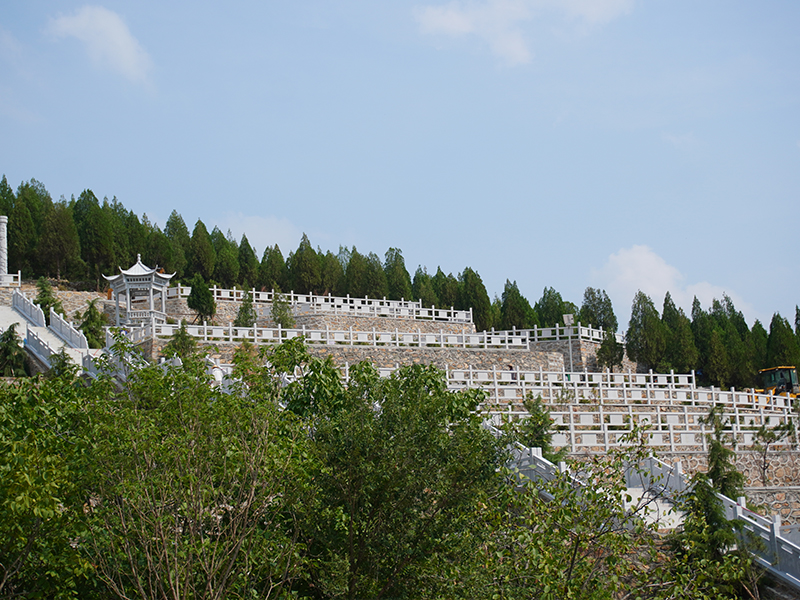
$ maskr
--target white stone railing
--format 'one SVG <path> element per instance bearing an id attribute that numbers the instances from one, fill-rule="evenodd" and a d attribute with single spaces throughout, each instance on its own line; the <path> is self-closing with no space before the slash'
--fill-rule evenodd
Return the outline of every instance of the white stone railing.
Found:
<path id="1" fill-rule="evenodd" d="M 726 520 L 741 522 L 743 531 L 738 535 L 745 540 L 745 548 L 754 556 L 758 563 L 776 577 L 796 590 L 800 590 L 800 547 L 783 535 L 784 530 L 791 531 L 792 527 L 782 528 L 780 514 L 768 518 L 747 509 L 745 496 L 734 501 L 717 492 L 717 497 L 724 508 Z M 650 456 L 639 465 L 625 470 L 626 485 L 630 488 L 640 488 L 653 491 L 673 504 L 678 502 L 690 486 L 682 471 L 680 462 L 670 465 Z M 528 448 L 515 443 L 509 466 L 522 480 L 539 481 L 550 481 L 566 470 L 564 463 L 557 466 L 541 456 L 540 448 Z M 583 485 L 577 477 L 569 476 L 575 486 Z"/>
<path id="2" fill-rule="evenodd" d="M 26 347 L 36 355 L 41 360 L 47 365 L 49 365 L 49 360 L 51 356 L 57 352 L 57 351 L 50 346 L 48 342 L 39 336 L 34 329 L 28 327 L 25 342 Z"/>
<path id="3" fill-rule="evenodd" d="M 304 326 L 294 329 L 250 327 L 236 327 L 232 324 L 224 325 L 204 325 L 187 325 L 187 331 L 192 336 L 205 341 L 238 342 L 246 340 L 256 344 L 275 344 L 302 335 L 308 344 L 333 344 L 384 347 L 431 347 L 480 349 L 537 350 L 535 344 L 542 341 L 567 340 L 563 332 L 564 328 L 547 328 L 534 330 L 498 331 L 486 331 L 478 333 L 452 333 L 440 331 L 434 334 L 418 331 L 381 331 L 374 328 L 370 331 L 349 330 L 321 329 L 309 329 Z M 151 324 L 146 324 L 144 336 L 153 334 L 157 337 L 168 337 L 174 334 L 180 326 L 173 324 L 156 324 L 154 331 Z M 577 342 L 579 329 L 589 333 L 598 332 L 589 328 L 574 328 L 577 336 L 571 339 Z"/>
<path id="4" fill-rule="evenodd" d="M 21 270 L 16 273 L 11 273 L 0 275 L 0 287 L 21 287 Z"/>
<path id="5" fill-rule="evenodd" d="M 747 446 L 754 444 L 756 430 L 763 425 L 770 427 L 791 423 L 794 415 L 791 403 L 784 397 L 769 394 L 696 388 L 693 375 L 655 374 L 570 373 L 538 371 L 528 372 L 464 369 L 448 369 L 446 373 L 447 387 L 452 391 L 476 387 L 487 392 L 487 398 L 481 408 L 497 425 L 528 416 L 521 402 L 528 394 L 535 397 L 541 394 L 554 422 L 553 446 L 568 447 L 572 453 L 601 453 L 625 444 L 634 426 L 643 429 L 646 441 L 651 447 L 674 452 L 707 452 L 707 434 L 712 432 L 703 422 L 713 404 L 720 406 L 726 433 L 740 445 Z M 774 444 L 775 449 L 787 449 L 800 442 L 796 432 Z M 391 375 L 393 368 L 382 368 L 378 370 L 383 377 Z M 595 387 L 590 387 L 586 381 L 578 383 L 581 378 L 595 380 Z M 348 381 L 349 365 L 343 367 L 343 377 Z M 606 388 L 598 387 L 605 380 Z"/>
<path id="6" fill-rule="evenodd" d="M 56 335 L 67 343 L 70 347 L 80 349 L 88 349 L 88 342 L 83 332 L 77 329 L 70 323 L 64 319 L 50 307 L 50 328 Z"/>
<path id="7" fill-rule="evenodd" d="M 616 405 L 577 405 L 549 407 L 554 429 L 553 445 L 559 447 L 569 447 L 571 452 L 605 452 L 626 443 L 625 439 L 635 426 L 648 428 L 643 434 L 647 445 L 672 452 L 706 452 L 708 448 L 707 436 L 714 431 L 702 422 L 708 414 L 710 406 L 676 406 L 620 404 Z M 770 427 L 792 424 L 792 410 L 742 409 L 735 405 L 733 410 L 723 410 L 721 416 L 725 424 L 724 431 L 740 446 L 752 446 L 756 440 L 756 431 L 763 425 Z M 798 441 L 796 432 L 771 445 L 777 449 L 790 449 Z M 492 413 L 492 408 L 487 406 L 488 411 L 500 419 L 505 413 Z"/>
<path id="8" fill-rule="evenodd" d="M 782 528 L 780 515 L 776 514 L 769 518 L 747 509 L 745 497 L 740 497 L 735 501 L 719 493 L 715 493 L 724 508 L 726 519 L 730 521 L 736 520 L 741 522 L 743 531 L 739 535 L 744 539 L 746 548 L 756 559 L 758 563 L 772 574 L 796 590 L 800 590 L 800 546 L 783 536 L 783 530 L 791 531 L 792 527 Z M 657 482 L 664 496 L 672 502 L 677 502 L 690 485 L 682 472 L 680 463 L 671 466 L 651 456 L 641 466 L 638 477 L 649 482 Z M 645 487 L 629 481 L 630 487 Z"/>
<path id="9" fill-rule="evenodd" d="M 521 403 L 528 396 L 541 396 L 546 403 L 562 404 L 566 401 L 578 404 L 656 404 L 709 406 L 713 404 L 755 410 L 762 409 L 782 411 L 791 410 L 791 401 L 784 396 L 772 394 L 758 394 L 750 390 L 722 390 L 713 387 L 705 388 L 697 387 L 694 373 L 687 374 L 629 373 L 591 373 L 585 372 L 571 373 L 563 371 L 517 371 L 513 364 L 511 369 L 452 369 L 447 372 L 448 382 L 451 387 L 480 388 L 488 393 L 489 403 L 506 406 L 508 412 L 521 411 Z"/>
<path id="10" fill-rule="evenodd" d="M 41 327 L 45 327 L 46 323 L 44 313 L 41 308 L 17 290 L 14 290 L 12 297 L 12 307 L 16 310 L 35 326 Z"/>
<path id="11" fill-rule="evenodd" d="M 157 319 L 162 321 L 166 321 L 167 317 L 166 313 L 156 310 L 132 310 L 126 313 L 126 318 L 128 321 L 141 322 L 147 322 L 153 319 Z"/>
<path id="12" fill-rule="evenodd" d="M 472 309 L 462 310 L 423 307 L 421 301 L 395 300 L 346 297 L 326 296 L 311 294 L 297 294 L 292 291 L 282 295 L 293 309 L 301 308 L 312 313 L 340 315 L 375 316 L 472 323 Z M 272 304 L 276 295 L 275 291 L 266 291 L 225 289 L 214 287 L 210 288 L 216 301 L 241 301 L 246 293 L 250 294 L 256 304 L 261 303 Z M 168 288 L 167 298 L 187 298 L 191 292 L 191 287 L 179 286 Z"/>

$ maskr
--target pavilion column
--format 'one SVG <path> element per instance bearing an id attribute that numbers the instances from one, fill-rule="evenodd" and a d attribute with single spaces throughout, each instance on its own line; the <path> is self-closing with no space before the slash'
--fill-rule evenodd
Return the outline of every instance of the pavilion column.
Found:
<path id="1" fill-rule="evenodd" d="M 116 303 L 115 302 L 116 307 L 115 316 L 116 322 L 116 326 L 120 326 L 119 301 L 119 293 L 115 290 L 114 292 Z"/>

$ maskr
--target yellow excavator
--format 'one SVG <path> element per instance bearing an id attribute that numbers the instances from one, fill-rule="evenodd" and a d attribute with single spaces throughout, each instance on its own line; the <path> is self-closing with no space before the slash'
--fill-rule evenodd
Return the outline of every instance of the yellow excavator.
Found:
<path id="1" fill-rule="evenodd" d="M 779 366 L 760 370 L 759 373 L 763 387 L 763 390 L 755 390 L 758 392 L 767 393 L 771 392 L 776 395 L 787 395 L 790 397 L 797 397 L 800 393 L 800 386 L 798 383 L 797 368 L 793 366 Z"/>

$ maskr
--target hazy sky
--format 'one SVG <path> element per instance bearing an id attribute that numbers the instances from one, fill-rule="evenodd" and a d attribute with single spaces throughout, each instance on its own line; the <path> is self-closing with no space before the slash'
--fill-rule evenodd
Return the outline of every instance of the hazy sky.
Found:
<path id="1" fill-rule="evenodd" d="M 99 198 L 116 196 L 127 207 L 161 225 L 175 208 L 192 228 L 196 220 L 248 237 L 260 255 L 266 245 L 279 244 L 285 255 L 296 248 L 303 231 L 324 251 L 346 245 L 383 256 L 388 247 L 401 247 L 411 275 L 419 264 L 457 274 L 467 265 L 479 271 L 492 296 L 511 278 L 533 303 L 549 285 L 579 305 L 586 285 L 606 289 L 624 323 L 637 288 L 649 293 L 660 310 L 667 289 L 687 311 L 695 294 L 705 306 L 726 291 L 751 324 L 756 317 L 767 324 L 775 310 L 792 321 L 800 298 L 800 2 L 790 1 L 544 0 L 181 2 L 116 1 L 93 5 L 64 1 L 10 0 L 0 12 L 0 168 L 14 188 L 33 177 L 43 182 L 55 200 L 91 188 Z"/>

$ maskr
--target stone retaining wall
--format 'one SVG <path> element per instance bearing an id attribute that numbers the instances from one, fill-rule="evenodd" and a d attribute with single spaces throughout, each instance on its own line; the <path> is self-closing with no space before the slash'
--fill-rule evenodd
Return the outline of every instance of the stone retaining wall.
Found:
<path id="1" fill-rule="evenodd" d="M 796 525 L 800 523 L 800 486 L 776 487 L 746 488 L 745 492 L 748 502 L 760 508 L 759 513 L 766 515 L 780 514 L 783 524 Z"/>
<path id="2" fill-rule="evenodd" d="M 602 371 L 597 364 L 596 354 L 600 344 L 595 342 L 574 339 L 571 343 L 572 347 L 572 355 L 573 371 L 577 372 L 582 371 L 595 372 Z M 569 363 L 570 340 L 553 340 L 536 342 L 531 344 L 532 349 L 544 352 L 557 352 L 563 355 L 565 367 L 569 370 Z M 629 371 L 636 372 L 646 372 L 646 369 L 631 361 L 624 354 L 622 367 L 614 367 L 613 372 L 625 373 Z"/>
<path id="3" fill-rule="evenodd" d="M 297 328 L 304 326 L 308 329 L 328 329 L 345 332 L 351 328 L 355 331 L 378 331 L 391 332 L 397 330 L 403 332 L 415 332 L 419 329 L 422 333 L 437 333 L 441 331 L 449 333 L 475 332 L 473 324 L 447 322 L 416 319 L 403 319 L 399 318 L 339 315 L 312 313 L 294 313 Z M 194 322 L 197 313 L 189 309 L 185 299 L 172 298 L 167 300 L 167 313 L 170 318 Z M 216 306 L 217 310 L 213 322 L 217 324 L 227 324 L 233 322 L 237 317 L 241 302 L 229 301 L 217 301 Z M 271 316 L 271 304 L 255 303 L 254 308 L 257 315 L 257 326 L 270 328 L 276 326 Z"/>
<path id="4" fill-rule="evenodd" d="M 365 360 L 383 368 L 391 368 L 398 365 L 417 364 L 432 364 L 441 368 L 462 369 L 472 367 L 478 369 L 507 369 L 510 364 L 518 370 L 563 370 L 563 361 L 560 354 L 497 349 L 481 350 L 437 348 L 382 347 L 338 345 L 318 345 L 308 344 L 310 354 L 323 358 L 330 356 L 335 364 L 342 366 L 347 363 L 351 365 Z M 231 362 L 238 343 L 223 342 L 203 344 L 212 358 L 218 359 L 224 364 Z M 168 340 L 158 339 L 142 347 L 149 359 L 156 359 L 161 353 Z"/>
<path id="5" fill-rule="evenodd" d="M 800 486 L 800 452 L 789 450 L 770 451 L 768 455 L 767 486 Z M 752 488 L 763 487 L 761 465 L 762 457 L 758 452 L 741 448 L 736 452 L 735 465 L 745 476 L 747 486 Z M 680 453 L 658 452 L 657 457 L 661 460 L 670 464 L 681 460 L 683 472 L 691 475 L 698 471 L 707 472 L 707 453 L 703 452 L 689 453 Z"/>

